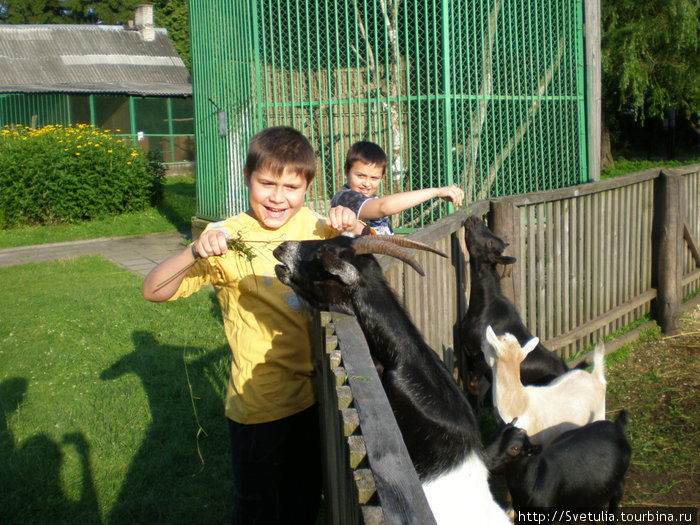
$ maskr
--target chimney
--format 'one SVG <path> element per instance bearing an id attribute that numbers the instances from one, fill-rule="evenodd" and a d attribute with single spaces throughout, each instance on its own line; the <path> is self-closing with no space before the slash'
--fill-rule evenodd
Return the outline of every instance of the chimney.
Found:
<path id="1" fill-rule="evenodd" d="M 153 5 L 149 4 L 143 4 L 135 7 L 134 24 L 144 42 L 151 42 L 155 40 L 154 15 Z"/>

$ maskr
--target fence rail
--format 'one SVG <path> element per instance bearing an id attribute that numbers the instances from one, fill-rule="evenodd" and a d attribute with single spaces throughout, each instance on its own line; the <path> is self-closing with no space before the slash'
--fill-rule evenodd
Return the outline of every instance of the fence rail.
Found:
<path id="1" fill-rule="evenodd" d="M 700 164 L 673 170 L 654 169 L 613 179 L 567 188 L 472 203 L 466 212 L 458 212 L 409 236 L 448 253 L 448 260 L 423 252 L 414 254 L 426 271 L 424 279 L 395 259 L 378 256 L 386 277 L 429 344 L 450 367 L 460 363 L 458 325 L 468 306 L 470 280 L 463 224 L 468 213 L 486 217 L 491 230 L 511 244 L 505 252 L 519 259 L 501 282 L 503 292 L 512 299 L 529 329 L 551 349 L 568 359 L 621 327 L 653 311 L 664 333 L 679 331 L 681 298 L 700 289 Z M 423 503 L 416 491 L 418 481 L 402 444 L 389 407 L 379 416 L 373 414 L 374 423 L 363 423 L 362 416 L 346 436 L 337 433 L 327 444 L 329 465 L 336 478 L 346 480 L 343 500 L 336 489 L 329 501 L 334 506 L 333 523 L 400 523 L 406 512 L 419 512 Z M 336 368 L 344 359 L 364 359 L 363 373 L 336 372 L 326 363 L 319 372 L 326 396 L 336 399 L 366 400 L 386 399 L 375 375 L 370 381 L 354 380 L 328 388 L 330 383 L 352 375 L 370 376 L 371 362 L 359 327 L 343 321 L 343 328 L 331 337 L 339 349 L 334 356 L 320 351 L 319 362 L 335 360 Z M 325 402 L 325 426 L 337 428 L 345 413 L 338 409 L 338 401 Z M 395 463 L 389 482 L 379 489 L 386 468 L 385 453 L 404 459 Z M 358 464 L 349 443 L 361 439 L 363 448 L 361 475 L 352 469 Z M 378 451 L 375 457 L 369 451 Z"/>

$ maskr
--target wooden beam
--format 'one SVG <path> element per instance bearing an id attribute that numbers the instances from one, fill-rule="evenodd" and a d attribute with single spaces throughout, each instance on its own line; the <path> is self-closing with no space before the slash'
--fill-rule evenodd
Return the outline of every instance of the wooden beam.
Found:
<path id="1" fill-rule="evenodd" d="M 600 181 L 600 174 L 602 128 L 601 61 L 601 52 L 600 31 L 601 27 L 600 12 L 600 0 L 584 0 L 584 24 L 585 58 L 587 76 L 588 126 L 588 160 L 590 181 Z"/>
<path id="2" fill-rule="evenodd" d="M 504 255 L 516 257 L 520 254 L 520 240 L 521 236 L 520 227 L 519 212 L 517 206 L 509 202 L 503 202 L 499 200 L 493 200 L 491 204 L 490 228 L 493 233 L 509 245 L 504 252 Z M 519 261 L 512 265 L 507 266 L 500 283 L 501 290 L 505 297 L 511 301 L 515 306 L 521 303 L 519 297 L 522 261 Z"/>
<path id="3" fill-rule="evenodd" d="M 670 171 L 662 170 L 655 188 L 655 236 L 657 241 L 655 258 L 656 262 L 657 300 L 656 308 L 657 314 L 657 320 L 663 332 L 668 335 L 674 335 L 680 332 L 681 328 L 680 318 L 682 295 L 682 259 L 681 254 L 682 230 L 682 206 L 681 175 Z"/>

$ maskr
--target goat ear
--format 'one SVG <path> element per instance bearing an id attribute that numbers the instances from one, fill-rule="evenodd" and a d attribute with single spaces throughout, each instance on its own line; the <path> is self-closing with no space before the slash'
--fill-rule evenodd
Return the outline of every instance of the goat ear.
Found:
<path id="1" fill-rule="evenodd" d="M 494 367 L 492 361 L 495 361 L 495 357 L 499 354 L 501 343 L 497 336 L 489 324 L 486 329 L 486 339 L 489 344 L 491 348 L 485 347 L 486 349 L 485 356 L 490 367 Z M 496 355 L 490 355 L 492 348 Z"/>
<path id="2" fill-rule="evenodd" d="M 533 338 L 526 342 L 524 346 L 522 348 L 522 352 L 523 358 L 526 356 L 539 345 L 539 338 L 537 337 L 533 337 Z"/>
<path id="3" fill-rule="evenodd" d="M 331 251 L 327 249 L 322 249 L 322 262 L 325 270 L 334 275 L 340 278 L 343 283 L 347 285 L 351 285 L 355 283 L 359 280 L 359 271 L 352 265 L 343 260 Z"/>

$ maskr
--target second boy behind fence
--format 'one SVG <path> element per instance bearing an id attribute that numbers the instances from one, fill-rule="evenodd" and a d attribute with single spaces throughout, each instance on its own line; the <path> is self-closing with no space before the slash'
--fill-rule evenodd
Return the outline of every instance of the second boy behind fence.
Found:
<path id="1" fill-rule="evenodd" d="M 273 267 L 278 263 L 271 253 L 281 241 L 330 238 L 342 231 L 362 230 L 354 212 L 344 207 L 333 207 L 325 221 L 303 206 L 305 193 L 315 174 L 314 152 L 304 136 L 292 128 L 276 127 L 263 130 L 251 140 L 244 171 L 250 207 L 246 212 L 208 226 L 199 238 L 181 253 L 159 264 L 146 278 L 143 285 L 143 296 L 150 301 L 161 302 L 188 296 L 207 285 L 214 285 L 222 311 L 224 328 L 232 354 L 231 370 L 227 389 L 225 411 L 230 429 L 235 493 L 233 523 L 243 525 L 260 523 L 313 524 L 318 510 L 321 490 L 319 421 L 312 382 L 313 366 L 308 330 L 309 319 L 293 292 L 276 278 Z M 228 249 L 228 239 L 241 240 L 250 250 L 248 254 Z M 194 260 L 195 264 L 190 270 L 162 286 L 157 285 Z"/>
<path id="2" fill-rule="evenodd" d="M 353 144 L 347 152 L 344 167 L 346 182 L 334 196 L 330 206 L 344 206 L 354 211 L 359 219 L 365 221 L 378 234 L 394 234 L 390 224 L 389 216 L 404 211 L 436 197 L 460 206 L 464 200 L 464 191 L 453 185 L 442 187 L 427 188 L 377 197 L 376 195 L 387 165 L 387 157 L 380 145 L 367 141 L 360 141 Z"/>

